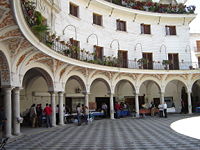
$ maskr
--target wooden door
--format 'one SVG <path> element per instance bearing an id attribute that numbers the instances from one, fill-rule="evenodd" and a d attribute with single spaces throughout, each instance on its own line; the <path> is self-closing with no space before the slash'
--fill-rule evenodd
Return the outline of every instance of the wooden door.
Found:
<path id="1" fill-rule="evenodd" d="M 143 53 L 143 58 L 146 59 L 146 63 L 143 64 L 143 68 L 146 69 L 153 69 L 153 58 L 152 53 Z"/>
<path id="2" fill-rule="evenodd" d="M 70 97 L 66 97 L 65 100 L 65 106 L 67 109 L 65 110 L 69 109 L 69 112 L 72 112 L 72 98 Z"/>
<path id="3" fill-rule="evenodd" d="M 128 52 L 127 51 L 119 50 L 118 52 L 119 66 L 120 67 L 127 68 L 128 66 Z"/>
<path id="4" fill-rule="evenodd" d="M 170 61 L 169 68 L 171 70 L 179 70 L 179 62 L 178 53 L 170 53 L 172 54 L 168 54 L 168 60 Z"/>
<path id="5" fill-rule="evenodd" d="M 198 57 L 198 66 L 200 69 L 200 57 Z"/>
<path id="6" fill-rule="evenodd" d="M 135 110 L 135 97 L 131 97 L 129 98 L 125 98 L 125 103 L 127 103 L 129 107 L 130 112 L 131 111 Z"/>
<path id="7" fill-rule="evenodd" d="M 158 107 L 158 106 L 160 103 L 160 98 L 153 98 L 153 103 L 154 101 L 155 107 L 159 108 Z"/>
<path id="8" fill-rule="evenodd" d="M 197 51 L 198 52 L 200 52 L 200 41 L 196 41 Z"/>
<path id="9" fill-rule="evenodd" d="M 103 60 L 103 47 L 100 47 L 95 45 L 94 47 L 95 55 L 94 59 L 99 60 Z"/>
<path id="10" fill-rule="evenodd" d="M 79 51 L 80 47 L 80 42 L 76 40 L 75 40 L 72 38 L 70 38 L 70 42 L 72 46 L 71 57 L 75 59 L 79 59 L 80 53 L 80 49 Z"/>

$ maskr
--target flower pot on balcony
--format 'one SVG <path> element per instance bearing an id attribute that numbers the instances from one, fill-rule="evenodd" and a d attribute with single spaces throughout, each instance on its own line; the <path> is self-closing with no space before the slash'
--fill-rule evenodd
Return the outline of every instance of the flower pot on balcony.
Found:
<path id="1" fill-rule="evenodd" d="M 189 66 L 189 69 L 192 70 L 194 69 L 193 66 Z"/>

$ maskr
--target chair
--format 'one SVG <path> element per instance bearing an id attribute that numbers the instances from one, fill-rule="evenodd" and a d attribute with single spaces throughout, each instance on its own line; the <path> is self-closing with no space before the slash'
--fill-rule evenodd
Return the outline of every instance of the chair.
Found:
<path id="1" fill-rule="evenodd" d="M 0 150 L 6 150 L 6 148 L 4 147 L 6 144 L 9 138 L 8 137 L 6 138 L 2 138 L 0 145 Z"/>

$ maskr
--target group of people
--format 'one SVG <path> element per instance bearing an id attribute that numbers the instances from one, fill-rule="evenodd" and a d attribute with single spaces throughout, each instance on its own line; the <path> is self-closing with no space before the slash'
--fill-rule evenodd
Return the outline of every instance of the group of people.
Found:
<path id="1" fill-rule="evenodd" d="M 44 111 L 42 108 L 42 104 L 32 104 L 31 108 L 29 110 L 30 123 L 33 128 L 36 127 L 41 127 L 43 123 L 43 117 L 45 117 L 46 121 L 46 126 L 48 127 L 52 127 L 51 117 L 52 113 L 52 109 L 51 104 L 48 104 L 47 102 L 45 109 L 44 107 Z"/>
<path id="2" fill-rule="evenodd" d="M 115 102 L 114 108 L 116 113 L 115 117 L 118 119 L 122 116 L 120 114 L 122 110 L 128 110 L 128 105 L 127 104 L 122 102 L 120 104 L 119 102 Z"/>
<path id="3" fill-rule="evenodd" d="M 43 123 L 47 123 L 46 124 L 47 129 L 48 127 L 52 127 L 52 123 L 51 119 L 52 115 L 52 109 L 51 104 L 48 104 L 48 102 L 43 110 L 42 108 L 42 104 L 32 104 L 31 108 L 30 108 L 28 113 L 29 117 L 29 119 L 30 123 L 33 128 L 36 127 L 42 127 Z M 59 118 L 59 114 L 58 116 L 59 110 L 59 106 L 57 106 L 56 109 L 56 122 L 58 125 Z M 65 109 L 62 110 L 65 111 Z M 64 106 L 63 108 L 65 108 Z"/>
<path id="4" fill-rule="evenodd" d="M 82 119 L 83 121 L 84 122 L 87 124 L 88 124 L 89 110 L 89 109 L 86 105 L 82 104 L 82 106 L 79 102 L 77 106 L 76 105 L 77 118 L 78 122 L 78 126 L 80 126 L 82 123 Z"/>

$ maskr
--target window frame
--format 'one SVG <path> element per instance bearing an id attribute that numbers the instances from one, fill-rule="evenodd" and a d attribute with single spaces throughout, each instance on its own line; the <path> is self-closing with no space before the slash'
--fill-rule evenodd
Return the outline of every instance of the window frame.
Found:
<path id="1" fill-rule="evenodd" d="M 141 30 L 141 34 L 151 34 L 151 25 L 150 24 L 146 24 L 142 23 L 141 25 L 140 23 Z"/>
<path id="2" fill-rule="evenodd" d="M 75 17 L 79 18 L 79 6 L 75 4 L 70 2 L 69 5 L 69 14 Z M 76 10 L 76 11 L 75 12 L 75 10 Z"/>
<path id="3" fill-rule="evenodd" d="M 94 59 L 96 60 L 100 60 L 103 61 L 104 52 L 104 48 L 96 45 L 94 45 L 94 51 L 95 55 Z M 97 56 L 97 52 L 98 50 L 102 52 L 100 52 L 101 54 Z M 101 55 L 101 56 L 100 57 L 100 55 Z"/>
<path id="4" fill-rule="evenodd" d="M 127 30 L 126 21 L 125 21 L 118 19 L 116 21 L 116 30 L 118 31 L 122 31 L 127 32 Z"/>
<path id="5" fill-rule="evenodd" d="M 174 26 L 166 25 L 165 27 L 165 31 L 167 36 L 170 35 L 168 36 L 173 35 L 171 36 L 176 35 L 177 35 L 176 28 L 176 26 Z"/>
<path id="6" fill-rule="evenodd" d="M 93 13 L 93 24 L 100 26 L 103 26 L 103 16 L 99 14 L 95 13 Z"/>

